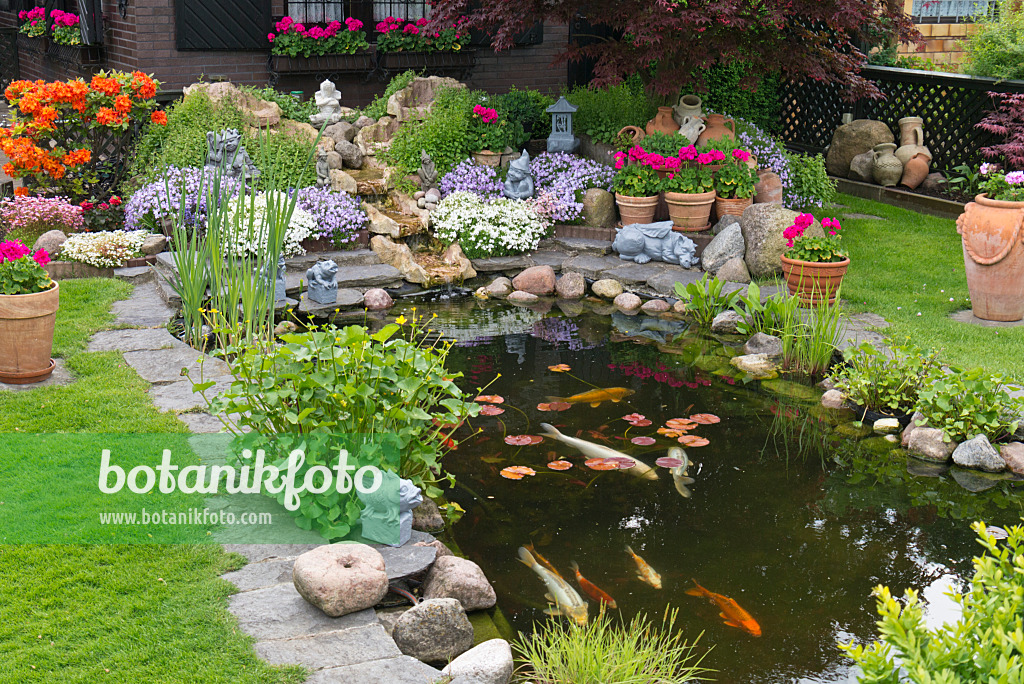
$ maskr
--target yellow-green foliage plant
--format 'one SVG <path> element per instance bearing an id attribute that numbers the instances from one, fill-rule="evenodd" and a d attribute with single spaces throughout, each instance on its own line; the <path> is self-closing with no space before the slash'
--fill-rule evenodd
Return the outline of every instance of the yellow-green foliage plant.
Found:
<path id="1" fill-rule="evenodd" d="M 878 586 L 875 590 L 881 619 L 878 623 L 881 639 L 869 645 L 839 644 L 840 648 L 863 669 L 857 680 L 863 684 L 897 684 L 904 682 L 920 684 L 1019 684 L 1024 681 L 1024 629 L 1021 624 L 1024 607 L 1024 526 L 1010 527 L 1008 538 L 1001 542 L 987 532 L 984 523 L 977 522 L 972 526 L 985 550 L 983 555 L 974 559 L 975 572 L 968 593 L 954 593 L 950 596 L 963 608 L 959 621 L 931 629 L 926 628 L 923 610 L 916 591 L 906 590 L 903 605 L 893 598 L 888 587 Z"/>

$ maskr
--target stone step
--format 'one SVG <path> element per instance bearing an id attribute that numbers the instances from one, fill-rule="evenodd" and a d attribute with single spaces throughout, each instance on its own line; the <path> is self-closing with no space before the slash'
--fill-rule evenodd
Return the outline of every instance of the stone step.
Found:
<path id="1" fill-rule="evenodd" d="M 365 290 L 371 288 L 385 288 L 401 286 L 403 279 L 400 271 L 392 266 L 383 264 L 361 265 L 339 267 L 336 280 L 340 289 L 354 289 Z M 306 271 L 287 269 L 286 274 L 286 283 L 288 296 L 296 296 L 305 290 Z"/>
<path id="2" fill-rule="evenodd" d="M 319 261 L 332 260 L 340 267 L 351 266 L 367 266 L 378 265 L 383 263 L 372 249 L 358 249 L 356 250 L 338 250 L 323 252 L 312 252 L 299 256 L 287 258 L 286 265 L 289 270 L 298 270 L 305 271 Z"/>
<path id="3" fill-rule="evenodd" d="M 541 249 L 552 249 L 561 250 L 568 253 L 569 256 L 586 254 L 598 256 L 606 255 L 611 253 L 612 242 L 608 241 L 579 238 L 567 238 L 555 237 L 542 241 L 540 245 Z"/>
<path id="4" fill-rule="evenodd" d="M 181 304 L 181 299 L 170 283 L 169 279 L 170 275 L 164 273 L 159 267 L 151 266 L 154 281 L 160 298 L 170 307 L 176 309 L 180 308 Z"/>
<path id="5" fill-rule="evenodd" d="M 120 268 L 114 269 L 114 276 L 118 279 L 137 285 L 142 283 L 151 281 L 154 278 L 152 269 L 148 265 L 147 266 Z"/>

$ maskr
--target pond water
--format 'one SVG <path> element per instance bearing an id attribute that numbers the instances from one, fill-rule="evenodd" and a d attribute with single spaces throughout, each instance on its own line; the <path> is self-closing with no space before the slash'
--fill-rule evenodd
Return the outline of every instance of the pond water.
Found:
<path id="1" fill-rule="evenodd" d="M 474 420 L 483 433 L 465 437 L 445 463 L 458 482 L 448 496 L 468 512 L 451 532 L 462 551 L 481 566 L 497 589 L 499 606 L 517 630 L 528 631 L 543 615 L 545 587 L 536 575 L 516 560 L 518 547 L 529 542 L 575 585 L 569 564 L 576 560 L 583 575 L 616 599 L 623 621 L 642 611 L 656 618 L 669 607 L 680 609 L 678 624 L 687 638 L 714 648 L 705 661 L 719 682 L 853 682 L 856 677 L 835 642 L 874 637 L 877 618 L 870 592 L 875 585 L 919 589 L 928 601 L 931 625 L 956 617 L 956 606 L 942 593 L 971 575 L 971 557 L 980 552 L 968 523 L 977 517 L 997 526 L 1018 523 L 1022 511 L 1011 481 L 981 482 L 991 488 L 978 494 L 963 489 L 964 475 L 911 462 L 882 437 L 862 435 L 852 423 L 852 414 L 835 417 L 818 406 L 818 391 L 787 379 L 745 384 L 730 375 L 727 359 L 737 351 L 689 332 L 683 323 L 649 318 L 596 315 L 577 305 L 547 312 L 465 301 L 419 307 L 440 314 L 434 326 L 459 342 L 451 357 L 467 388 L 486 387 L 484 394 L 502 396 L 501 414 Z M 640 479 L 627 470 L 596 471 L 586 467 L 578 450 L 545 436 L 539 445 L 506 445 L 506 435 L 543 435 L 542 422 L 551 423 L 565 434 L 618 449 L 656 469 L 658 480 Z M 716 414 L 722 421 L 689 431 L 708 440 L 705 446 L 687 448 L 690 497 L 681 496 L 668 469 L 654 465 L 677 442 L 655 432 L 667 420 L 699 413 Z M 710 590 L 733 598 L 761 625 L 760 638 L 724 624 L 715 605 L 685 593 L 695 579 Z M 541 411 L 537 405 L 596 388 L 631 389 L 621 402 L 576 403 L 564 411 Z M 663 577 L 660 591 L 639 581 L 627 544 Z M 501 477 L 501 469 L 515 465 L 531 467 L 537 474 L 516 481 Z M 653 421 L 649 427 L 633 427 L 621 418 L 636 412 Z M 571 461 L 569 470 L 553 471 L 545 465 L 555 459 Z M 640 435 L 657 439 L 653 446 L 634 445 L 630 440 Z M 560 363 L 571 368 L 566 373 L 548 370 Z"/>

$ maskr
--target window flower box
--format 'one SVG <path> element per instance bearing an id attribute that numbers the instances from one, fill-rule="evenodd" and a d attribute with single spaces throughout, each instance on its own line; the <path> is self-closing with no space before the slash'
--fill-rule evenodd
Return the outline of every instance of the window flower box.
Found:
<path id="1" fill-rule="evenodd" d="M 271 71 L 282 74 L 315 74 L 320 73 L 343 74 L 365 74 L 373 71 L 373 52 L 368 50 L 349 54 L 314 55 L 309 57 L 298 56 L 276 55 L 271 56 Z"/>
<path id="2" fill-rule="evenodd" d="M 458 51 L 446 52 L 433 52 L 403 51 L 378 53 L 378 66 L 388 75 L 399 73 L 412 69 L 418 71 L 425 70 L 427 75 L 452 76 L 458 78 L 465 78 L 475 65 L 475 50 L 467 49 L 462 49 Z"/>
<path id="3" fill-rule="evenodd" d="M 105 48 L 101 45 L 64 45 L 50 41 L 46 48 L 46 55 L 52 61 L 64 64 L 70 67 L 81 67 L 100 66 L 106 63 Z"/>

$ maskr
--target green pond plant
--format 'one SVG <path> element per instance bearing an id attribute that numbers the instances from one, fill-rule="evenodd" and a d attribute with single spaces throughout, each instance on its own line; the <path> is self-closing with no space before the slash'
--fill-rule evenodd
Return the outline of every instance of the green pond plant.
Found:
<path id="1" fill-rule="evenodd" d="M 1018 525 L 1010 528 L 1006 540 L 1001 542 L 987 532 L 984 523 L 975 522 L 972 526 L 986 552 L 973 560 L 975 573 L 966 592 L 953 591 L 949 596 L 961 606 L 962 614 L 958 620 L 932 629 L 927 627 L 923 607 L 915 590 L 907 589 L 902 603 L 893 597 L 889 588 L 880 585 L 874 589 L 879 616 L 880 640 L 867 645 L 848 643 L 838 645 L 862 670 L 857 679 L 863 684 L 898 684 L 905 681 L 920 684 L 972 684 L 981 683 L 1019 684 L 1024 678 L 1024 528 Z"/>
<path id="2" fill-rule="evenodd" d="M 925 416 L 922 424 L 943 430 L 945 441 L 960 442 L 983 434 L 991 441 L 1005 439 L 1017 429 L 1019 418 L 1024 412 L 1024 402 L 1011 396 L 1006 378 L 999 374 L 992 374 L 980 368 L 965 370 L 953 368 L 946 370 L 935 366 L 920 391 L 917 409 Z"/>
<path id="3" fill-rule="evenodd" d="M 866 410 L 892 415 L 906 415 L 915 411 L 925 379 L 939 367 L 936 350 L 924 351 L 912 344 L 908 338 L 902 341 L 891 339 L 886 340 L 887 353 L 867 342 L 844 350 L 844 363 L 836 367 L 830 375 L 835 387 L 841 391 L 855 404 Z"/>
<path id="4" fill-rule="evenodd" d="M 575 684 L 652 684 L 658 682 L 678 683 L 705 680 L 712 671 L 700 665 L 708 651 L 698 652 L 699 635 L 692 643 L 687 642 L 675 625 L 678 609 L 667 611 L 659 626 L 643 614 L 638 614 L 627 624 L 614 623 L 603 611 L 586 625 L 581 627 L 561 621 L 549 620 L 536 627 L 532 634 L 523 634 L 513 644 L 526 665 L 515 681 Z"/>
<path id="5" fill-rule="evenodd" d="M 734 307 L 739 299 L 739 291 L 724 292 L 725 282 L 705 273 L 701 280 L 684 285 L 677 282 L 675 286 L 676 295 L 683 303 L 686 314 L 702 329 L 710 329 L 712 322 L 717 315 Z"/>

